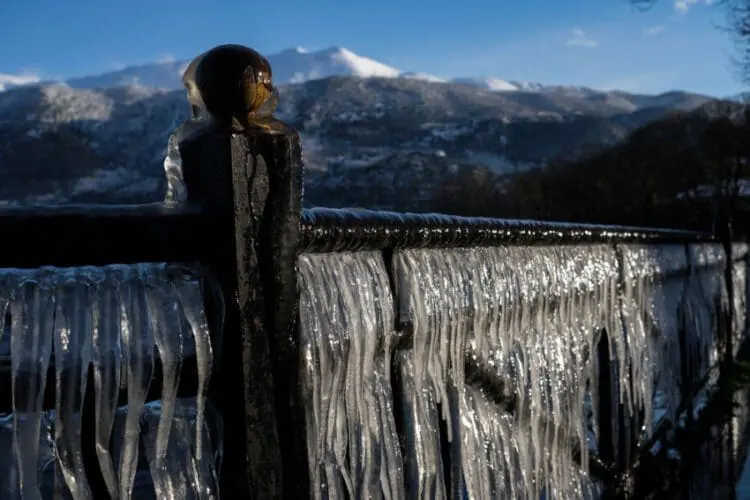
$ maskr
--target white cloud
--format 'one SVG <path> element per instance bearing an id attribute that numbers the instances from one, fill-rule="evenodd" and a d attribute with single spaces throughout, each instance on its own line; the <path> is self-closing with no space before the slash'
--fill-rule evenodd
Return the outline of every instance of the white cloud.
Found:
<path id="1" fill-rule="evenodd" d="M 566 42 L 567 46 L 575 47 L 596 48 L 598 45 L 596 41 L 592 38 L 582 29 L 578 28 L 573 28 L 571 36 Z"/>
<path id="2" fill-rule="evenodd" d="M 643 30 L 643 35 L 646 36 L 656 36 L 662 33 L 667 29 L 667 25 L 656 25 L 654 26 L 648 27 Z"/>
<path id="3" fill-rule="evenodd" d="M 715 0 L 674 0 L 674 9 L 679 12 L 684 14 L 688 12 L 691 7 L 701 4 L 709 5 L 713 4 Z"/>
<path id="4" fill-rule="evenodd" d="M 17 75 L 0 73 L 0 91 L 3 91 L 9 88 L 19 86 L 32 84 L 40 82 L 41 78 L 37 74 L 29 73 L 25 73 Z"/>

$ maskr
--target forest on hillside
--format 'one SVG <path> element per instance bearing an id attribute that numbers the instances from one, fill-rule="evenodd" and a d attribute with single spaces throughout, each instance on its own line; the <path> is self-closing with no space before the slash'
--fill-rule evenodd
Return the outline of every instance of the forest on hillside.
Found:
<path id="1" fill-rule="evenodd" d="M 677 112 L 639 128 L 619 144 L 609 148 L 592 148 L 583 153 L 557 156 L 545 167 L 510 175 L 498 181 L 486 171 L 479 169 L 466 171 L 436 186 L 430 210 L 461 215 L 500 217 L 713 230 L 718 220 L 731 214 L 737 230 L 747 234 L 750 191 L 750 107 L 735 102 L 716 101 L 691 112 Z"/>

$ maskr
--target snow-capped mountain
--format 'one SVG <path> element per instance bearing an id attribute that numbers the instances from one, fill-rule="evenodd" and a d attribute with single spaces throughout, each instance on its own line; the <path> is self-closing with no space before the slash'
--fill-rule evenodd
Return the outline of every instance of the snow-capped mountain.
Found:
<path id="1" fill-rule="evenodd" d="M 411 79 L 432 82 L 446 82 L 457 83 L 495 92 L 547 92 L 582 95 L 598 92 L 584 87 L 549 85 L 531 82 L 522 82 L 493 77 L 462 77 L 448 80 L 438 76 L 422 72 L 404 71 L 370 58 L 359 55 L 345 48 L 335 46 L 317 51 L 308 51 L 302 48 L 293 48 L 267 56 L 274 73 L 274 80 L 277 85 L 297 83 L 334 76 L 377 77 Z M 134 66 L 115 71 L 69 79 L 65 83 L 74 88 L 85 89 L 95 89 L 122 86 L 140 86 L 168 90 L 182 89 L 182 75 L 190 60 L 169 60 Z M 0 91 L 15 86 L 38 83 L 39 79 L 35 77 L 0 75 Z"/>
<path id="2" fill-rule="evenodd" d="M 120 70 L 99 74 L 69 79 L 65 83 L 74 88 L 84 89 L 107 88 L 122 86 L 141 86 L 167 90 L 183 89 L 182 74 L 190 61 L 163 61 L 159 62 L 127 67 Z"/>
<path id="3" fill-rule="evenodd" d="M 309 52 L 301 48 L 291 49 L 267 56 L 273 70 L 275 84 L 280 85 L 300 82 L 334 76 L 381 77 L 397 77 L 401 75 L 400 70 L 366 57 L 360 56 L 347 49 L 340 47 L 332 47 L 319 51 Z M 104 88 L 135 84 L 150 87 L 171 90 L 182 89 L 182 74 L 190 60 L 168 61 L 129 67 L 122 70 L 67 80 L 67 84 L 75 88 Z"/>
<path id="4" fill-rule="evenodd" d="M 303 49 L 290 49 L 277 54 L 270 55 L 268 58 L 274 73 L 274 80 L 277 84 L 296 83 L 333 76 L 382 77 L 396 77 L 400 75 L 400 70 L 366 57 L 360 56 L 344 48 L 338 47 L 333 47 L 315 52 L 308 52 Z"/>
<path id="5" fill-rule="evenodd" d="M 545 91 L 496 92 L 468 85 L 411 78 L 335 76 L 280 86 L 279 116 L 300 131 L 306 168 L 305 197 L 306 205 L 347 206 L 405 210 L 427 210 L 435 188 L 458 174 L 478 172 L 499 180 L 518 171 L 542 166 L 553 156 L 595 146 L 615 144 L 635 128 L 674 110 L 691 109 L 709 101 L 709 97 L 679 92 L 653 96 L 621 93 Z M 143 86 L 145 76 L 160 77 L 156 71 L 137 74 L 141 85 L 82 89 L 63 84 L 20 87 L 0 93 L 0 200 L 55 203 L 70 202 L 126 203 L 155 201 L 164 195 L 163 159 L 169 135 L 190 112 L 183 91 L 159 90 Z M 394 75 L 380 66 L 359 66 L 360 74 L 375 70 Z M 161 65 L 179 71 L 179 63 Z M 338 60 L 355 67 L 350 57 Z"/>
<path id="6" fill-rule="evenodd" d="M 524 90 L 521 86 L 515 83 L 497 78 L 491 77 L 467 77 L 465 78 L 456 78 L 452 80 L 452 82 L 462 84 L 475 86 L 492 91 L 515 91 Z"/>
<path id="7" fill-rule="evenodd" d="M 305 196 L 307 205 L 350 206 L 405 210 L 424 210 L 438 185 L 466 172 L 484 174 L 499 181 L 517 171 L 543 166 L 554 156 L 617 143 L 635 128 L 675 110 L 690 110 L 711 101 L 710 97 L 677 91 L 654 96 L 615 91 L 605 92 L 583 87 L 544 85 L 492 78 L 464 78 L 448 81 L 431 74 L 403 71 L 339 47 L 311 52 L 297 48 L 268 56 L 280 94 L 278 115 L 300 131 L 307 170 Z M 0 77 L 0 119 L 0 202 L 99 202 L 122 203 L 155 201 L 163 195 L 163 159 L 169 135 L 189 113 L 180 77 L 189 61 L 164 61 L 56 83 L 40 83 L 32 77 Z"/>

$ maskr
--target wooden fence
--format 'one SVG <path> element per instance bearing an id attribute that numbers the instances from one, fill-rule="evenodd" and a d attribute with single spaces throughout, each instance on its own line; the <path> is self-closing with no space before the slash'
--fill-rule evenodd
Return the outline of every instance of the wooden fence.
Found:
<path id="1" fill-rule="evenodd" d="M 301 253 L 327 253 L 378 250 L 389 268 L 395 251 L 411 248 L 445 248 L 514 245 L 559 245 L 583 243 L 626 244 L 630 243 L 681 244 L 716 242 L 712 235 L 684 231 L 388 213 L 350 210 L 302 209 L 303 164 L 298 133 L 267 115 L 247 115 L 267 92 L 255 55 L 237 46 L 222 46 L 199 57 L 196 67 L 210 67 L 213 73 L 194 72 L 189 82 L 203 99 L 190 101 L 213 117 L 180 143 L 182 170 L 189 199 L 179 203 L 141 206 L 76 206 L 3 209 L 0 213 L 0 232 L 6 241 L 0 254 L 0 267 L 80 266 L 118 263 L 169 262 L 199 263 L 217 282 L 225 299 L 224 311 L 207 297 L 208 315 L 224 315 L 223 332 L 212 331 L 217 349 L 209 396 L 222 415 L 225 437 L 220 489 L 224 498 L 302 498 L 310 495 L 298 362 L 298 259 Z M 592 472 L 608 484 L 616 483 L 631 464 L 617 463 L 615 451 L 602 445 L 591 463 Z M 611 422 L 633 416 L 611 413 L 613 393 L 604 393 L 600 405 L 601 427 L 606 431 Z M 0 364 L 0 410 L 9 408 L 9 371 Z M 474 383 L 495 387 L 502 383 L 467 361 Z M 410 324 L 397 320 L 401 349 L 408 349 Z M 604 336 L 599 349 L 600 363 L 611 363 Z M 613 387 L 609 370 L 601 369 L 601 387 Z M 96 498 L 105 498 L 103 485 L 91 478 Z M 91 416 L 91 401 L 87 399 L 83 413 Z M 183 385 L 191 385 L 189 364 Z"/>

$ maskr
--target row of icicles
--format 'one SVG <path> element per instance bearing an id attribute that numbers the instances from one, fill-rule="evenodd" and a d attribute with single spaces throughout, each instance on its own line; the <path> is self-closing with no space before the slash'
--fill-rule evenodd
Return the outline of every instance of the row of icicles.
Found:
<path id="1" fill-rule="evenodd" d="M 159 499 L 217 498 L 216 468 L 220 444 L 207 435 L 206 394 L 214 358 L 204 308 L 201 277 L 188 267 L 156 264 L 130 265 L 63 269 L 5 270 L 0 275 L 0 351 L 9 350 L 11 364 L 13 413 L 0 418 L 0 436 L 13 444 L 0 452 L 2 498 L 40 499 L 49 497 L 50 487 L 42 476 L 51 460 L 54 464 L 54 490 L 76 500 L 94 498 L 85 473 L 81 413 L 86 386 L 93 383 L 95 422 L 95 451 L 102 477 L 112 498 L 132 498 L 140 463 L 139 449 L 144 448 L 153 489 Z M 198 386 L 195 398 L 177 398 L 181 366 L 187 357 L 195 357 L 198 373 Z M 49 365 L 54 364 L 55 408 L 47 412 L 42 408 Z M 163 372 L 160 400 L 150 403 L 146 400 L 158 358 Z M 118 407 L 121 391 L 126 393 L 127 406 Z M 93 381 L 87 379 L 89 366 L 93 367 Z M 210 422 L 215 429 L 218 416 Z"/>
<path id="2" fill-rule="evenodd" d="M 310 474 L 314 498 L 463 498 L 480 499 L 597 498 L 602 487 L 588 472 L 588 451 L 607 438 L 617 445 L 619 432 L 649 434 L 659 418 L 678 418 L 680 364 L 678 337 L 680 325 L 686 325 L 689 351 L 696 362 L 695 373 L 705 373 L 715 358 L 716 301 L 726 300 L 723 276 L 724 253 L 719 245 L 620 245 L 552 246 L 404 250 L 395 253 L 390 271 L 379 252 L 365 252 L 303 255 L 300 259 L 300 313 L 302 361 Z M 599 367 L 595 354 L 600 331 L 607 331 L 617 405 L 621 403 L 629 414 L 644 413 L 644 429 L 614 428 L 613 436 L 602 436 L 597 421 Z M 504 384 L 499 397 L 466 381 L 465 363 L 483 367 Z M 745 323 L 745 265 L 739 262 L 735 274 L 736 331 Z M 397 324 L 411 331 L 411 346 L 397 349 Z M 442 447 L 441 434 L 450 441 L 449 456 Z M 621 449 L 627 462 L 637 450 Z M 574 461 L 572 448 L 581 449 L 580 461 Z M 747 248 L 737 245 L 735 257 Z"/>

